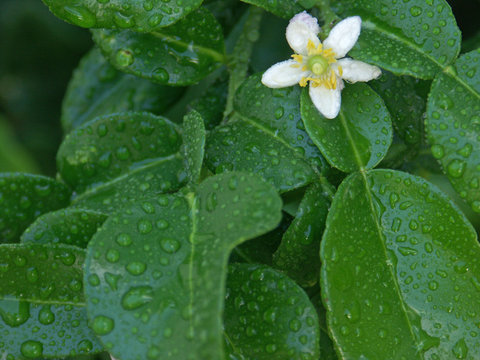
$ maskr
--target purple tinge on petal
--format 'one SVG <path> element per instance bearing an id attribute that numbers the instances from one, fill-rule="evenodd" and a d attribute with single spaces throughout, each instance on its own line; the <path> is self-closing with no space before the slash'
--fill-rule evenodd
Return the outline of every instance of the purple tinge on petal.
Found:
<path id="1" fill-rule="evenodd" d="M 286 30 L 286 35 L 287 41 L 292 49 L 295 53 L 303 55 L 307 55 L 307 44 L 310 39 L 317 47 L 320 42 L 317 36 L 321 28 L 318 25 L 317 19 L 308 14 L 306 11 L 305 11 L 296 15 L 291 19 L 289 24 Z"/>

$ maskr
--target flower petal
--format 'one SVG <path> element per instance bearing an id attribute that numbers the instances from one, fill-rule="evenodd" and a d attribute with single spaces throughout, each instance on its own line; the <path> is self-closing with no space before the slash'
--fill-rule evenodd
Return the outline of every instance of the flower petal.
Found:
<path id="1" fill-rule="evenodd" d="M 342 58 L 350 51 L 357 41 L 361 30 L 361 25 L 362 19 L 358 16 L 352 16 L 354 17 L 349 17 L 339 22 L 331 31 L 328 37 L 324 42 L 324 48 L 331 48 L 335 52 L 335 56 L 337 59 Z"/>
<path id="2" fill-rule="evenodd" d="M 341 91 L 343 88 L 343 81 L 339 78 L 337 78 L 337 88 L 334 90 L 327 89 L 326 87 L 322 86 L 315 87 L 311 86 L 309 88 L 309 94 L 312 101 L 315 106 L 320 113 L 326 118 L 331 119 L 335 118 L 338 114 L 340 110 L 341 104 Z"/>
<path id="3" fill-rule="evenodd" d="M 291 86 L 297 84 L 303 77 L 307 77 L 310 72 L 308 71 L 303 71 L 300 64 L 299 64 L 294 60 L 287 60 L 276 64 L 270 67 L 263 75 L 261 80 L 264 85 L 271 88 L 281 88 Z"/>
<path id="4" fill-rule="evenodd" d="M 306 11 L 305 11 L 294 16 L 290 21 L 287 27 L 286 31 L 286 35 L 287 41 L 289 45 L 295 53 L 303 55 L 307 55 L 307 44 L 310 39 L 317 47 L 321 43 L 317 36 L 320 30 L 317 19 L 308 14 Z"/>
<path id="5" fill-rule="evenodd" d="M 365 82 L 378 78 L 381 74 L 381 70 L 376 66 L 370 65 L 366 63 L 347 58 L 344 58 L 335 63 L 336 67 L 335 71 L 337 75 L 346 80 L 352 83 L 360 81 Z M 343 71 L 338 70 L 339 65 Z"/>

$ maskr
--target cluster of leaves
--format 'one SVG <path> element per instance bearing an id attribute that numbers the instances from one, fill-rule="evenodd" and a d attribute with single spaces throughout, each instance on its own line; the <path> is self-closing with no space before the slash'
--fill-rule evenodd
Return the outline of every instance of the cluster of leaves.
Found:
<path id="1" fill-rule="evenodd" d="M 106 357 L 106 351 L 121 360 L 150 359 L 476 359 L 480 353 L 480 247 L 474 227 L 480 208 L 480 49 L 460 54 L 461 35 L 449 5 L 443 0 L 338 0 L 330 6 L 326 0 L 226 0 L 43 0 L 55 15 L 77 26 L 91 28 L 96 46 L 84 57 L 74 74 L 63 102 L 62 123 L 65 137 L 57 153 L 58 179 L 20 173 L 0 173 L 0 353 L 3 359 Z M 359 14 L 364 21 L 361 36 L 350 56 L 385 69 L 382 78 L 369 84 L 347 84 L 342 94 L 343 106 L 337 119 L 325 120 L 314 107 L 305 88 L 268 89 L 260 83 L 262 61 L 255 57 L 264 16 L 273 25 L 305 9 L 321 17 L 326 33 L 337 19 Z M 446 175 L 453 186 L 449 197 L 423 177 L 426 169 Z M 283 38 L 284 21 L 274 37 Z M 463 213 L 451 198 L 463 205 Z"/>

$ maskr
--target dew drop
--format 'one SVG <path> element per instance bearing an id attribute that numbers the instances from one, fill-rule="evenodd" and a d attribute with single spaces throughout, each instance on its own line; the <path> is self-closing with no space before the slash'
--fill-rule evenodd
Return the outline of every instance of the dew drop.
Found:
<path id="1" fill-rule="evenodd" d="M 38 321 L 42 324 L 47 325 L 52 324 L 55 320 L 55 316 L 53 312 L 51 311 L 50 306 L 46 305 L 48 306 L 43 306 L 38 315 Z"/>
<path id="2" fill-rule="evenodd" d="M 154 293 L 152 288 L 149 286 L 137 286 L 139 287 L 134 287 L 127 291 L 122 298 L 121 304 L 124 309 L 129 310 L 133 310 L 138 308 L 152 301 Z"/>
<path id="3" fill-rule="evenodd" d="M 120 67 L 126 67 L 131 65 L 134 61 L 134 57 L 133 53 L 130 50 L 122 49 L 116 53 L 115 59 L 115 63 Z"/>
<path id="4" fill-rule="evenodd" d="M 96 25 L 96 18 L 94 14 L 89 11 L 89 10 L 82 6 L 66 6 L 63 8 L 65 17 L 68 21 L 75 25 L 86 28 L 90 28 Z"/>
<path id="5" fill-rule="evenodd" d="M 130 262 L 126 267 L 127 271 L 131 274 L 135 276 L 136 276 L 140 275 L 144 273 L 146 269 L 146 264 L 142 262 L 136 261 L 132 262 Z"/>
<path id="6" fill-rule="evenodd" d="M 454 159 L 447 166 L 447 171 L 450 176 L 454 178 L 458 178 L 462 177 L 463 173 L 464 173 L 466 164 L 463 160 L 455 159 Z"/>
<path id="7" fill-rule="evenodd" d="M 169 73 L 165 69 L 160 67 L 161 68 L 156 68 L 152 73 L 152 78 L 157 81 L 161 83 L 167 83 L 170 77 Z"/>
<path id="8" fill-rule="evenodd" d="M 181 245 L 179 241 L 175 239 L 169 238 L 164 238 L 160 240 L 160 243 L 163 250 L 168 253 L 172 254 L 178 251 Z"/>
<path id="9" fill-rule="evenodd" d="M 113 330 L 114 326 L 114 320 L 108 317 L 101 315 L 95 317 L 93 321 L 92 328 L 96 334 L 101 335 L 105 335 L 109 333 Z"/>
<path id="10" fill-rule="evenodd" d="M 21 354 L 27 358 L 37 358 L 42 356 L 43 352 L 43 344 L 37 341 L 29 340 L 22 343 L 21 348 Z"/>

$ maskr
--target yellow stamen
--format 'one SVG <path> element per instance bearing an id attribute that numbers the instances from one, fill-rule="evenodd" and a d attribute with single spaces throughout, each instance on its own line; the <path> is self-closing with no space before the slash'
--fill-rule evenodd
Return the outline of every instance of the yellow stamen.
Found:
<path id="1" fill-rule="evenodd" d="M 343 76 L 343 68 L 339 65 L 338 67 L 339 75 L 342 76 Z"/>
<path id="2" fill-rule="evenodd" d="M 299 63 L 303 63 L 303 57 L 302 55 L 294 54 L 290 56 L 295 60 L 295 61 Z"/>

